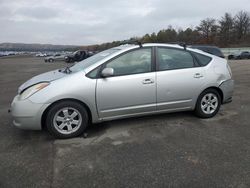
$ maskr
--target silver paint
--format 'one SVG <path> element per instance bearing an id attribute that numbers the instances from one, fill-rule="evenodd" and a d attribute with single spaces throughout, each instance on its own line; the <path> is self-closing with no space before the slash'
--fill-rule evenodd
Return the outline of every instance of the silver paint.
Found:
<path id="1" fill-rule="evenodd" d="M 117 47 L 118 51 L 87 67 L 83 70 L 66 74 L 55 70 L 35 77 L 23 84 L 19 89 L 19 93 L 12 103 L 11 109 L 14 120 L 14 124 L 19 127 L 25 129 L 41 129 L 41 119 L 44 112 L 48 107 L 59 100 L 72 99 L 76 100 L 82 103 L 90 110 L 93 123 L 114 119 L 158 113 L 171 112 L 187 110 L 194 110 L 198 96 L 206 89 L 212 87 L 220 89 L 224 96 L 221 102 L 225 102 L 232 97 L 234 83 L 228 70 L 226 60 L 195 49 L 187 49 L 198 53 L 203 54 L 212 58 L 212 61 L 206 66 L 186 69 L 172 70 L 121 76 L 95 79 L 89 78 L 86 75 L 99 66 L 111 59 L 129 50 L 140 48 L 135 45 L 125 45 Z M 37 92 L 25 100 L 20 100 L 19 96 L 21 91 L 37 83 L 46 81 L 51 83 L 48 86 Z M 170 47 L 180 49 L 184 49 L 178 45 L 158 44 L 145 44 L 142 46 L 149 47 L 157 46 L 166 47 Z"/>

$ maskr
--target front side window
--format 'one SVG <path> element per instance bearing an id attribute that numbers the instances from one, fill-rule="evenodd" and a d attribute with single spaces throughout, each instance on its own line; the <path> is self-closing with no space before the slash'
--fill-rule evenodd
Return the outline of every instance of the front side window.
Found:
<path id="1" fill-rule="evenodd" d="M 191 68 L 195 66 L 193 57 L 192 56 L 189 52 L 183 50 L 167 48 L 158 48 L 158 52 L 157 56 L 158 60 L 158 68 L 160 71 L 165 70 L 171 70 L 178 69 Z"/>
<path id="2" fill-rule="evenodd" d="M 151 70 L 152 52 L 151 48 L 143 48 L 145 49 L 140 49 L 133 51 L 127 53 L 113 60 L 112 60 L 106 64 L 106 68 L 113 68 L 114 70 L 114 76 L 128 75 L 133 74 L 143 73 L 150 72 Z"/>

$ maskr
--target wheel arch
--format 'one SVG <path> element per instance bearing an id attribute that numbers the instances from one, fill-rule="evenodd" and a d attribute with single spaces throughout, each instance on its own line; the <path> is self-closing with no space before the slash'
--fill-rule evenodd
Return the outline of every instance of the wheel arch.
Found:
<path id="1" fill-rule="evenodd" d="M 219 93 L 221 100 L 222 103 L 224 97 L 223 92 L 219 87 L 212 86 L 210 87 L 209 87 L 203 90 L 202 91 L 199 95 L 198 97 L 204 92 L 205 91 L 209 89 L 213 89 L 217 91 Z M 199 99 L 197 98 L 195 105 L 196 103 L 197 105 L 197 100 Z"/>
<path id="2" fill-rule="evenodd" d="M 77 99 L 69 98 L 64 98 L 66 99 L 61 99 L 54 102 L 49 105 L 44 111 L 42 115 L 41 122 L 41 128 L 44 129 L 46 128 L 45 123 L 46 121 L 46 117 L 49 110 L 55 105 L 61 102 L 66 101 L 72 101 L 80 103 L 87 111 L 89 119 L 89 123 L 93 122 L 92 121 L 92 114 L 90 108 L 89 109 L 88 105 L 81 101 Z"/>

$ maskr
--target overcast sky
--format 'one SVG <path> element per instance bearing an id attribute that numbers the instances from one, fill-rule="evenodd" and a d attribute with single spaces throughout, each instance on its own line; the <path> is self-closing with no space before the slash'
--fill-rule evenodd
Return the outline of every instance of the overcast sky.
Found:
<path id="1" fill-rule="evenodd" d="M 234 14 L 241 10 L 250 11 L 250 0 L 157 0 L 0 0 L 0 42 L 44 43 L 55 44 L 72 44 L 76 45 L 97 44 L 105 42 L 109 42 L 115 40 L 122 40 L 137 36 L 142 36 L 147 33 L 157 32 L 161 29 L 167 28 L 170 25 L 177 29 L 179 28 L 194 27 L 199 24 L 200 20 L 208 17 L 219 18 L 226 12 Z"/>

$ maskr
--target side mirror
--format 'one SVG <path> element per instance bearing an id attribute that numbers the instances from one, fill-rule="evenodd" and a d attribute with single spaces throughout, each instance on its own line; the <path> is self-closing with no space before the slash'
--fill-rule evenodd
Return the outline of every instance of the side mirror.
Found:
<path id="1" fill-rule="evenodd" d="M 101 73 L 101 75 L 103 78 L 110 77 L 114 75 L 114 69 L 112 68 L 104 68 Z"/>

